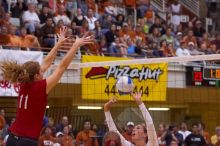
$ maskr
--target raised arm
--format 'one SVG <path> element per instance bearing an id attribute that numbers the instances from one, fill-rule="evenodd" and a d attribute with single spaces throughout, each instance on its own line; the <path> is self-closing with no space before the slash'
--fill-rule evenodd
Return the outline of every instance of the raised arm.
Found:
<path id="1" fill-rule="evenodd" d="M 46 72 L 49 67 L 50 67 L 54 60 L 57 54 L 57 52 L 60 47 L 63 43 L 64 42 L 65 42 L 67 38 L 65 36 L 67 30 L 66 27 L 64 27 L 60 29 L 60 34 L 57 34 L 58 40 L 58 41 L 55 45 L 51 50 L 48 55 L 47 55 L 43 61 L 42 65 L 41 66 L 41 70 L 42 72 Z"/>
<path id="2" fill-rule="evenodd" d="M 118 101 L 114 98 L 110 99 L 107 103 L 105 103 L 104 107 L 104 111 L 106 120 L 109 130 L 109 131 L 113 131 L 117 133 L 118 133 L 118 136 L 119 134 L 121 140 L 122 146 L 133 146 L 133 144 L 126 140 L 120 133 L 117 129 L 112 117 L 110 112 L 110 108 L 113 104 L 117 102 Z"/>
<path id="3" fill-rule="evenodd" d="M 74 57 L 79 47 L 84 45 L 86 44 L 90 44 L 94 42 L 92 41 L 94 41 L 92 36 L 87 37 L 85 34 L 82 38 L 79 38 L 77 37 L 74 43 L 71 48 L 65 56 L 61 61 L 57 68 L 55 70 L 47 79 L 47 87 L 46 91 L 48 94 L 51 90 L 58 82 L 62 76 L 64 72 L 72 61 L 72 60 Z"/>
<path id="4" fill-rule="evenodd" d="M 151 116 L 141 99 L 142 93 L 140 92 L 135 93 L 133 94 L 133 98 L 136 102 L 138 105 L 140 110 L 141 110 L 143 117 L 145 121 L 146 127 L 147 125 L 147 129 L 148 141 L 147 146 L 159 146 L 157 137 L 153 121 Z"/>

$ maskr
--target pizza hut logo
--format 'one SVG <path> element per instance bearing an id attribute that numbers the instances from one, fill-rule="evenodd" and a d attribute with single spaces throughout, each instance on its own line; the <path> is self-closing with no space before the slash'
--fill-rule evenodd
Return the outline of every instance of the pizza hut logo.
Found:
<path id="1" fill-rule="evenodd" d="M 132 78 L 136 78 L 140 80 L 139 81 L 150 79 L 152 79 L 156 81 L 158 81 L 161 74 L 162 76 L 163 72 L 159 67 L 155 69 L 151 69 L 148 67 L 142 67 L 141 69 L 135 68 L 131 68 L 128 66 L 121 67 L 119 66 L 112 66 L 108 68 L 100 67 L 94 67 L 87 73 L 85 77 L 88 78 L 93 79 L 102 78 L 106 78 L 106 80 L 110 78 L 110 77 L 114 77 L 116 79 L 121 76 L 128 76 Z"/>

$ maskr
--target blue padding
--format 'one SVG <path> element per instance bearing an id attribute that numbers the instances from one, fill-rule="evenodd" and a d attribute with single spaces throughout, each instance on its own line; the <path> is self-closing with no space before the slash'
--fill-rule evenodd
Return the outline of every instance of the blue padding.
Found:
<path id="1" fill-rule="evenodd" d="M 128 84 L 131 84 L 132 82 L 132 80 L 129 76 L 128 78 Z"/>

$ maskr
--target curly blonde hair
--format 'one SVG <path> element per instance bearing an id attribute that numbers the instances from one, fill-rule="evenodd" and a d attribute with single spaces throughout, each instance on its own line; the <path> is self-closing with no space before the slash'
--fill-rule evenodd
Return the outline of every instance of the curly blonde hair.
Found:
<path id="1" fill-rule="evenodd" d="M 38 62 L 33 61 L 29 61 L 23 64 L 18 64 L 17 62 L 13 61 L 4 61 L 0 63 L 0 68 L 2 72 L 2 77 L 3 75 L 4 80 L 9 81 L 13 83 L 22 83 L 35 81 L 34 80 L 35 75 L 40 73 L 40 66 Z"/>

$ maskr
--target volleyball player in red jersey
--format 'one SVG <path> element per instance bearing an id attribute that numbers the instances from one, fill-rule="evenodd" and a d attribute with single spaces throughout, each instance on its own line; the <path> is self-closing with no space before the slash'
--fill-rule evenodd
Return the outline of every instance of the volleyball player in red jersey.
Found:
<path id="1" fill-rule="evenodd" d="M 16 120 L 9 129 L 9 137 L 7 141 L 6 146 L 37 146 L 38 142 L 37 141 L 41 131 L 43 124 L 43 118 L 45 111 L 47 103 L 47 96 L 48 94 L 58 82 L 65 71 L 71 62 L 74 57 L 76 52 L 80 46 L 93 43 L 93 37 L 85 35 L 80 38 L 76 38 L 74 43 L 71 48 L 65 56 L 61 61 L 53 73 L 47 78 L 43 80 L 43 74 L 49 67 L 52 63 L 56 56 L 58 49 L 65 40 L 66 40 L 65 35 L 66 29 L 61 31 L 57 45 L 55 46 L 44 60 L 43 64 L 40 66 L 38 62 L 30 61 L 24 63 L 24 64 L 20 65 L 15 62 L 9 61 L 2 62 L 1 67 L 3 74 L 4 79 L 13 83 L 20 83 L 20 89 L 18 99 Z"/>

